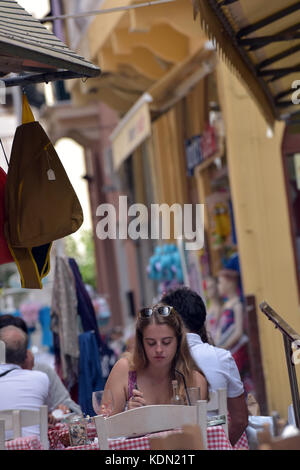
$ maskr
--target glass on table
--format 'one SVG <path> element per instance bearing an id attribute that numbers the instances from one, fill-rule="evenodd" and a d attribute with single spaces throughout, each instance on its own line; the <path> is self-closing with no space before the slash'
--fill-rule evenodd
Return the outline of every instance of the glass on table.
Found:
<path id="1" fill-rule="evenodd" d="M 89 443 L 86 424 L 84 417 L 80 416 L 74 416 L 68 423 L 68 427 L 70 443 L 71 447 L 76 446 L 85 445 Z"/>
<path id="2" fill-rule="evenodd" d="M 114 408 L 113 396 L 111 390 L 108 389 L 104 390 L 94 391 L 92 395 L 92 400 L 93 408 L 96 414 L 101 416 L 108 417 L 112 415 Z"/>
<path id="3" fill-rule="evenodd" d="M 190 405 L 194 406 L 198 402 L 196 401 L 201 400 L 201 396 L 200 387 L 188 387 L 187 390 L 189 397 L 190 401 Z"/>

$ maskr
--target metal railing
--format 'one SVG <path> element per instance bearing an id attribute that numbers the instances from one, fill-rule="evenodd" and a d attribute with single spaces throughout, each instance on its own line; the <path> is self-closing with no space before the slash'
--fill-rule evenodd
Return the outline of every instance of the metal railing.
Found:
<path id="1" fill-rule="evenodd" d="M 275 324 L 275 328 L 278 328 L 282 333 L 285 351 L 286 360 L 288 371 L 291 392 L 294 411 L 295 421 L 297 428 L 300 429 L 300 401 L 298 383 L 295 369 L 294 352 L 293 347 L 296 349 L 300 349 L 300 335 L 291 328 L 289 324 L 272 309 L 268 303 L 264 301 L 260 305 L 260 309 L 267 317 L 271 321 Z"/>

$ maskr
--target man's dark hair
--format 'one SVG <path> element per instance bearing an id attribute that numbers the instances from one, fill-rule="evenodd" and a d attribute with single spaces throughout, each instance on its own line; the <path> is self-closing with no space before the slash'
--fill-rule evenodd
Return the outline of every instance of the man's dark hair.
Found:
<path id="1" fill-rule="evenodd" d="M 0 329 L 0 338 L 5 344 L 5 351 L 6 363 L 11 364 L 22 365 L 27 357 L 28 339 L 28 335 L 23 331 L 19 328 L 14 325 L 9 325 Z M 15 329 L 15 336 L 10 334 L 12 329 Z"/>
<path id="2" fill-rule="evenodd" d="M 21 318 L 13 315 L 7 314 L 3 314 L 5 315 L 0 315 L 0 329 L 7 326 L 15 326 L 23 330 L 25 332 L 24 333 L 28 334 L 28 328 L 25 321 Z"/>
<path id="3" fill-rule="evenodd" d="M 208 342 L 205 325 L 206 315 L 206 308 L 201 296 L 187 287 L 181 287 L 169 291 L 162 296 L 161 301 L 163 303 L 174 307 L 174 308 L 181 317 L 187 329 L 192 332 L 199 334 L 204 342 Z"/>

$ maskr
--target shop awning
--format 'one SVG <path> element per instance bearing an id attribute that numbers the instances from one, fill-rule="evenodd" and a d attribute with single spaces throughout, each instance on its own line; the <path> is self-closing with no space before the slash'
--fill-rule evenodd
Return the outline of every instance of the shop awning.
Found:
<path id="1" fill-rule="evenodd" d="M 273 125 L 275 120 L 285 120 L 289 122 L 296 119 L 300 119 L 300 81 L 297 89 L 297 82 L 300 78 L 300 1 L 286 0 L 193 0 L 194 8 L 194 18 L 200 11 L 200 21 L 205 31 L 211 39 L 214 39 L 228 62 L 238 73 L 250 89 L 269 124 Z"/>
<path id="2" fill-rule="evenodd" d="M 88 61 L 73 52 L 69 48 L 44 26 L 40 22 L 34 18 L 14 0 L 0 0 L 0 79 L 4 81 L 6 86 L 21 85 L 25 85 L 31 83 L 46 82 L 54 80 L 81 77 L 94 77 L 100 75 L 100 69 Z M 12 77 L 5 77 L 10 73 L 18 74 Z"/>

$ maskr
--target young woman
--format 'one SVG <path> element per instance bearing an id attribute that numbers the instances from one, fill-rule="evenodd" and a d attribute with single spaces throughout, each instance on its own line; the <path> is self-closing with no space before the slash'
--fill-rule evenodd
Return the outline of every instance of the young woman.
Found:
<path id="1" fill-rule="evenodd" d="M 173 307 L 158 304 L 150 308 L 142 309 L 138 316 L 136 325 L 135 346 L 133 353 L 126 353 L 114 366 L 107 380 L 105 388 L 111 390 L 113 396 L 114 406 L 113 414 L 119 413 L 125 410 L 147 405 L 162 404 L 170 404 L 172 396 L 172 380 L 177 379 L 179 387 L 179 394 L 187 405 L 183 376 L 187 387 L 200 387 L 201 399 L 207 399 L 207 382 L 203 374 L 196 365 L 190 354 L 185 335 L 182 320 Z"/>

